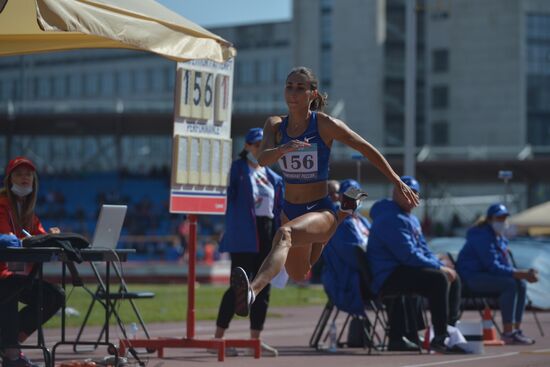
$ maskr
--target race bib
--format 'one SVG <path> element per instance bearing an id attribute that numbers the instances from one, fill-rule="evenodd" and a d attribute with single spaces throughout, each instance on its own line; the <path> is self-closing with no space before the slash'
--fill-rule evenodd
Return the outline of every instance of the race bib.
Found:
<path id="1" fill-rule="evenodd" d="M 279 158 L 278 163 L 285 178 L 292 179 L 304 179 L 308 180 L 317 178 L 318 174 L 318 157 L 317 144 L 313 143 L 309 147 L 287 153 Z"/>

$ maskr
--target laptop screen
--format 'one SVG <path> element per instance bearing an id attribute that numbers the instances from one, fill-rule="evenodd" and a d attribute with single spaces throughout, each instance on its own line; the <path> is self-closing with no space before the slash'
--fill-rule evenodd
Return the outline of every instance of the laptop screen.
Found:
<path id="1" fill-rule="evenodd" d="M 108 205 L 104 204 L 101 208 L 92 243 L 92 248 L 103 248 L 116 249 L 122 227 L 127 209 L 127 205 Z"/>

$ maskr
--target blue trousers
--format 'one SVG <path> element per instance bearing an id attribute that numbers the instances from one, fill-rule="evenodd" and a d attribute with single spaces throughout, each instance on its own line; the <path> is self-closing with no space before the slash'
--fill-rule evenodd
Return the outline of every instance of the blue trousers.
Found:
<path id="1" fill-rule="evenodd" d="M 523 280 L 518 280 L 511 277 L 500 276 L 489 273 L 477 273 L 469 276 L 466 282 L 467 287 L 475 292 L 494 294 L 498 295 L 499 302 L 499 306 L 501 310 L 502 318 L 503 323 L 521 323 L 525 307 L 526 299 L 526 282 Z"/>

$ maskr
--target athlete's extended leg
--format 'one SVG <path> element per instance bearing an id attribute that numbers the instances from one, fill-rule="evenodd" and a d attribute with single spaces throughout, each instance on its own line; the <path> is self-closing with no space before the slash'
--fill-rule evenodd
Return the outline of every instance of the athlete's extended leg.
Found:
<path id="1" fill-rule="evenodd" d="M 302 280 L 311 267 L 311 243 L 326 243 L 332 237 L 338 225 L 347 215 L 352 213 L 361 199 L 367 197 L 365 193 L 359 190 L 350 191 L 350 187 L 343 196 L 349 196 L 346 201 L 346 206 L 341 207 L 347 211 L 340 211 L 336 217 L 331 210 L 306 213 L 281 226 L 277 231 L 274 238 L 272 248 L 254 279 L 250 284 L 245 271 L 239 268 L 233 270 L 231 276 L 231 284 L 235 291 L 236 301 L 235 313 L 240 316 L 248 316 L 250 304 L 254 301 L 254 297 L 279 273 L 284 265 L 290 277 L 295 280 Z M 301 246 L 308 246 L 307 251 L 297 251 L 299 256 L 293 257 L 291 261 L 287 261 L 290 248 Z"/>
<path id="2" fill-rule="evenodd" d="M 310 260 L 311 242 L 327 242 L 337 228 L 337 219 L 332 212 L 328 211 L 306 213 L 281 226 L 277 231 L 273 240 L 272 249 L 264 261 L 253 281 L 249 284 L 245 272 L 239 268 L 233 269 L 231 276 L 231 284 L 234 289 L 236 298 L 235 313 L 240 316 L 248 316 L 250 304 L 258 293 L 278 274 L 287 261 L 288 254 L 291 247 L 307 246 L 309 251 L 302 251 L 308 257 L 294 258 L 287 264 L 286 269 L 291 279 L 303 279 L 303 275 L 309 270 Z"/>

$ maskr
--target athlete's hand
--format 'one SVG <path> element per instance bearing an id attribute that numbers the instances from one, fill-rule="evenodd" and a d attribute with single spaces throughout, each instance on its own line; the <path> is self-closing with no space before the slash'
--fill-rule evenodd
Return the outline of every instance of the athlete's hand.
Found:
<path id="1" fill-rule="evenodd" d="M 285 154 L 285 153 L 294 151 L 309 147 L 311 146 L 311 144 L 304 141 L 302 141 L 294 139 L 282 145 L 278 148 L 281 154 Z"/>
<path id="2" fill-rule="evenodd" d="M 418 206 L 419 204 L 419 195 L 412 190 L 409 186 L 400 180 L 398 184 L 396 184 L 397 192 L 402 198 L 401 202 L 407 203 L 410 208 L 411 209 Z"/>

